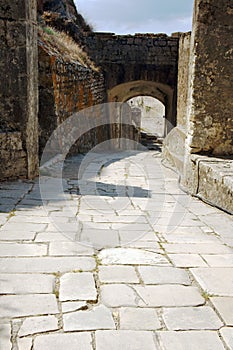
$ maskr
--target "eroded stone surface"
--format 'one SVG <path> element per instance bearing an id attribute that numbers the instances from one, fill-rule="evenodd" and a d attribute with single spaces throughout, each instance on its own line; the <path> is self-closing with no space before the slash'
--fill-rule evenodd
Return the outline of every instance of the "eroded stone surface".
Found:
<path id="1" fill-rule="evenodd" d="M 11 350 L 12 349 L 11 336 L 11 325 L 9 324 L 0 324 L 0 341 L 1 349 L 7 350 Z"/>
<path id="2" fill-rule="evenodd" d="M 172 308 L 168 309 L 164 309 L 163 316 L 165 323 L 169 330 L 201 330 L 205 329 L 214 330 L 218 330 L 223 324 L 218 317 L 214 311 L 209 307 L 203 307 L 193 308 L 188 307 Z"/>
<path id="3" fill-rule="evenodd" d="M 186 306 L 196 306 L 204 304 L 204 299 L 200 294 L 197 288 L 193 287 L 177 285 L 159 285 L 157 286 L 144 286 L 146 287 L 138 286 L 133 287 L 140 297 L 138 305 L 142 307 L 152 307 L 169 306 L 173 307 Z"/>
<path id="4" fill-rule="evenodd" d="M 156 350 L 157 348 L 155 344 L 152 332 L 140 331 L 131 331 L 124 330 L 119 331 L 96 331 L 96 350 L 105 350 L 109 349 L 116 350 L 124 349 L 141 350 L 141 349 L 148 350 Z"/>
<path id="5" fill-rule="evenodd" d="M 226 324 L 228 326 L 233 326 L 233 297 L 212 297 L 210 299 L 216 309 L 219 313 Z"/>
<path id="6" fill-rule="evenodd" d="M 93 274 L 86 272 L 88 273 L 68 273 L 61 277 L 61 279 L 60 284 L 61 282 L 60 291 L 60 300 L 63 301 L 87 300 L 94 301 L 97 299 L 97 292 L 94 279 Z"/>
<path id="7" fill-rule="evenodd" d="M 159 329 L 161 326 L 158 316 L 155 310 L 154 309 L 142 308 L 121 308 L 119 312 L 120 322 L 120 329 L 129 330 L 152 330 Z"/>
<path id="8" fill-rule="evenodd" d="M 191 269 L 191 271 L 196 279 L 203 289 L 207 291 L 208 293 L 213 294 L 217 296 L 233 296 L 233 291 L 232 287 L 233 283 L 233 268 L 199 268 L 195 269 Z"/>
<path id="9" fill-rule="evenodd" d="M 220 333 L 229 349 L 232 349 L 233 347 L 233 328 L 227 327 L 225 327 L 220 330 Z"/>
<path id="10" fill-rule="evenodd" d="M 19 317 L 37 315 L 55 314 L 59 313 L 57 304 L 56 299 L 54 295 L 44 294 L 34 294 L 32 295 L 14 295 L 0 296 L 0 311 L 1 317 Z"/>
<path id="11" fill-rule="evenodd" d="M 139 266 L 138 269 L 144 283 L 147 284 L 177 284 L 190 285 L 190 280 L 188 275 L 187 272 L 181 269 L 170 267 L 165 267 L 145 266 Z"/>
<path id="12" fill-rule="evenodd" d="M 91 334 L 87 333 L 81 333 L 77 334 L 64 334 L 44 335 L 36 337 L 34 344 L 34 349 L 37 350 L 47 350 L 45 349 L 54 350 L 63 350 L 67 348 L 70 350 L 77 350 L 77 348 L 80 350 L 92 350 L 91 342 L 92 344 Z"/>
<path id="13" fill-rule="evenodd" d="M 117 266 L 111 265 L 113 266 L 100 266 L 99 269 L 99 278 L 101 282 L 106 283 L 116 283 L 114 282 L 121 283 L 139 283 L 139 279 L 134 268 L 130 266 Z"/>
<path id="14" fill-rule="evenodd" d="M 207 350 L 211 349 L 212 350 L 224 350 L 224 347 L 219 337 L 218 336 L 217 332 L 213 331 L 192 331 L 180 332 L 168 331 L 164 331 L 158 333 L 159 338 L 162 345 L 166 350 L 171 350 L 178 349 L 176 350 L 187 349 L 194 350 L 198 349 Z"/>
<path id="15" fill-rule="evenodd" d="M 44 332 L 53 331 L 58 329 L 58 319 L 54 316 L 42 316 L 40 317 L 31 317 L 24 320 L 22 325 L 18 333 L 20 337 Z"/>
<path id="16" fill-rule="evenodd" d="M 113 248 L 111 249 L 106 249 L 100 252 L 98 256 L 102 263 L 102 264 L 107 265 L 115 264 L 115 265 L 119 264 L 120 265 L 131 265 L 129 264 L 136 265 L 140 264 L 143 265 L 169 265 L 169 263 L 165 257 L 159 254 L 149 252 L 144 250 L 129 248 Z"/>
<path id="17" fill-rule="evenodd" d="M 126 285 L 122 284 L 111 284 L 107 285 L 101 286 L 100 293 L 101 300 L 104 305 L 111 307 L 132 306 L 137 306 L 138 302 L 137 300 L 137 296 L 134 291 L 133 289 Z"/>
<path id="18" fill-rule="evenodd" d="M 67 314 L 63 316 L 64 327 L 64 331 L 68 332 L 69 331 L 85 331 L 105 329 L 114 329 L 116 328 L 111 312 L 107 307 L 102 305 L 94 307 L 92 310 L 79 311 L 72 313 Z"/>

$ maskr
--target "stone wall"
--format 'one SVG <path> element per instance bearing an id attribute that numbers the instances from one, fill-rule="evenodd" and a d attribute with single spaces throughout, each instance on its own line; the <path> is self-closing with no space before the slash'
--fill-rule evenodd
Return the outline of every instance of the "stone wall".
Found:
<path id="1" fill-rule="evenodd" d="M 91 106 L 105 102 L 105 88 L 103 75 L 94 68 L 84 66 L 77 60 L 67 57 L 67 55 L 62 56 L 62 53 L 58 50 L 56 54 L 54 50 L 46 40 L 40 37 L 39 46 L 39 100 L 40 154 L 41 154 L 49 138 L 54 130 L 69 117 L 73 114 Z M 99 142 L 106 139 L 107 128 L 100 133 L 95 130 L 93 130 L 83 136 L 77 143 L 75 149 L 76 152 L 83 152 L 88 151 Z M 102 139 L 99 140 L 100 135 Z"/>
<path id="2" fill-rule="evenodd" d="M 37 55 L 37 34 L 36 23 L 37 13 L 35 0 L 28 1 L 24 0 L 8 1 L 10 0 L 0 0 L 0 36 L 1 40 L 0 61 L 0 123 L 1 139 L 3 150 L 1 153 L 1 179 L 21 176 L 23 173 L 30 178 L 36 175 L 38 170 L 38 138 L 37 115 L 37 64 L 38 60 Z M 16 159 L 20 159 L 19 152 L 22 152 L 24 161 L 15 162 Z M 22 164 L 26 165 L 23 172 Z M 18 145 L 14 144 L 18 141 Z M 14 148 L 16 153 L 14 156 Z"/>
<path id="3" fill-rule="evenodd" d="M 117 35 L 110 33 L 90 33 L 85 35 L 86 49 L 91 58 L 103 69 L 109 101 L 125 102 L 131 98 L 142 95 L 148 95 L 160 100 L 165 105 L 166 113 L 166 118 L 173 127 L 176 123 L 177 76 L 178 54 L 179 33 L 170 37 L 165 34 L 149 34 L 123 35 Z"/>
<path id="4" fill-rule="evenodd" d="M 181 128 L 183 128 L 185 132 L 187 128 L 187 118 L 188 100 L 189 78 L 190 78 L 189 69 L 190 62 L 189 61 L 190 58 L 191 32 L 186 33 L 182 33 L 180 37 L 179 44 L 179 49 L 178 72 L 178 85 L 177 108 L 177 125 Z"/>
<path id="5" fill-rule="evenodd" d="M 93 61 L 105 69 L 107 90 L 118 84 L 135 80 L 141 80 L 156 81 L 176 87 L 177 79 L 178 45 L 179 40 L 178 37 L 170 37 L 165 34 L 136 34 L 135 36 L 129 35 L 117 35 L 110 33 L 91 33 L 86 35 L 86 48 L 89 55 Z"/>
<path id="6" fill-rule="evenodd" d="M 233 5 L 232 0 L 223 0 L 225 1 L 213 0 L 196 0 L 193 20 L 192 43 L 191 50 L 192 54 L 191 59 L 191 78 L 189 94 L 189 106 L 188 121 L 189 125 L 187 145 L 190 149 L 190 153 L 195 153 L 219 155 L 233 155 L 233 121 L 232 112 L 233 108 L 232 89 L 233 53 L 232 44 L 233 46 Z"/>
<path id="7" fill-rule="evenodd" d="M 192 34 L 184 34 L 180 36 L 179 54 L 178 87 L 177 127 L 169 134 L 164 143 L 164 155 L 176 168 L 180 172 L 182 185 L 192 194 L 233 214 L 233 179 L 233 121 L 232 112 L 233 108 L 232 89 L 233 54 L 232 47 L 233 29 L 232 25 L 233 17 L 233 6 L 231 0 L 227 0 L 223 3 L 218 0 L 212 0 L 211 5 L 209 0 L 195 0 Z"/>
<path id="8" fill-rule="evenodd" d="M 0 157 L 1 161 L 0 174 L 0 179 L 14 179 L 20 177 L 25 178 L 27 175 L 27 156 L 22 144 L 22 136 L 20 132 L 0 132 Z"/>

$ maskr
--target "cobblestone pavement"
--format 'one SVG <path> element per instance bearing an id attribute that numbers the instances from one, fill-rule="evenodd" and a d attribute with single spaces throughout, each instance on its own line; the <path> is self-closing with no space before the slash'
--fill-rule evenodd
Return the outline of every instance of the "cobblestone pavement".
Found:
<path id="1" fill-rule="evenodd" d="M 152 350 L 156 349 L 175 350 L 185 349 L 212 350 L 233 349 L 233 221 L 231 216 L 188 195 L 180 190 L 176 173 L 162 165 L 160 153 L 153 151 L 144 153 L 133 151 L 113 154 L 93 154 L 89 160 L 81 156 L 73 158 L 66 163 L 63 180 L 64 194 L 58 193 L 57 179 L 49 183 L 41 201 L 39 181 L 1 183 L 0 226 L 0 350 L 93 350 Z"/>

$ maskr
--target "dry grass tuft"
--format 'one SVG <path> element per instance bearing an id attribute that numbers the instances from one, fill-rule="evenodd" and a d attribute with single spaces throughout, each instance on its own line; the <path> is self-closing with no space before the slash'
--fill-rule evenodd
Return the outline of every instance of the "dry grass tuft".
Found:
<path id="1" fill-rule="evenodd" d="M 44 48 L 48 50 L 54 54 L 58 56 L 65 61 L 72 62 L 79 62 L 83 67 L 90 68 L 95 71 L 99 71 L 99 70 L 83 50 L 74 40 L 74 39 L 64 32 L 61 32 L 51 27 L 47 26 L 45 27 L 40 27 L 38 32 L 39 34 L 39 39 L 41 39 L 43 43 Z"/>

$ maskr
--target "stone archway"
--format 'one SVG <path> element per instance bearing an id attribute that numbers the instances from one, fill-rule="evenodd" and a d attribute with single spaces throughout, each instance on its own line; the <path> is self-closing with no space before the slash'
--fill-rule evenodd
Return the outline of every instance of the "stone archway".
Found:
<path id="1" fill-rule="evenodd" d="M 170 86 L 160 83 L 140 80 L 138 81 L 134 81 L 121 84 L 118 85 L 109 90 L 108 91 L 108 102 L 125 102 L 134 97 L 141 96 L 150 96 L 155 98 L 164 104 L 165 108 L 165 113 L 166 123 L 165 130 L 166 135 L 176 124 L 176 110 L 174 107 L 174 90 Z"/>

